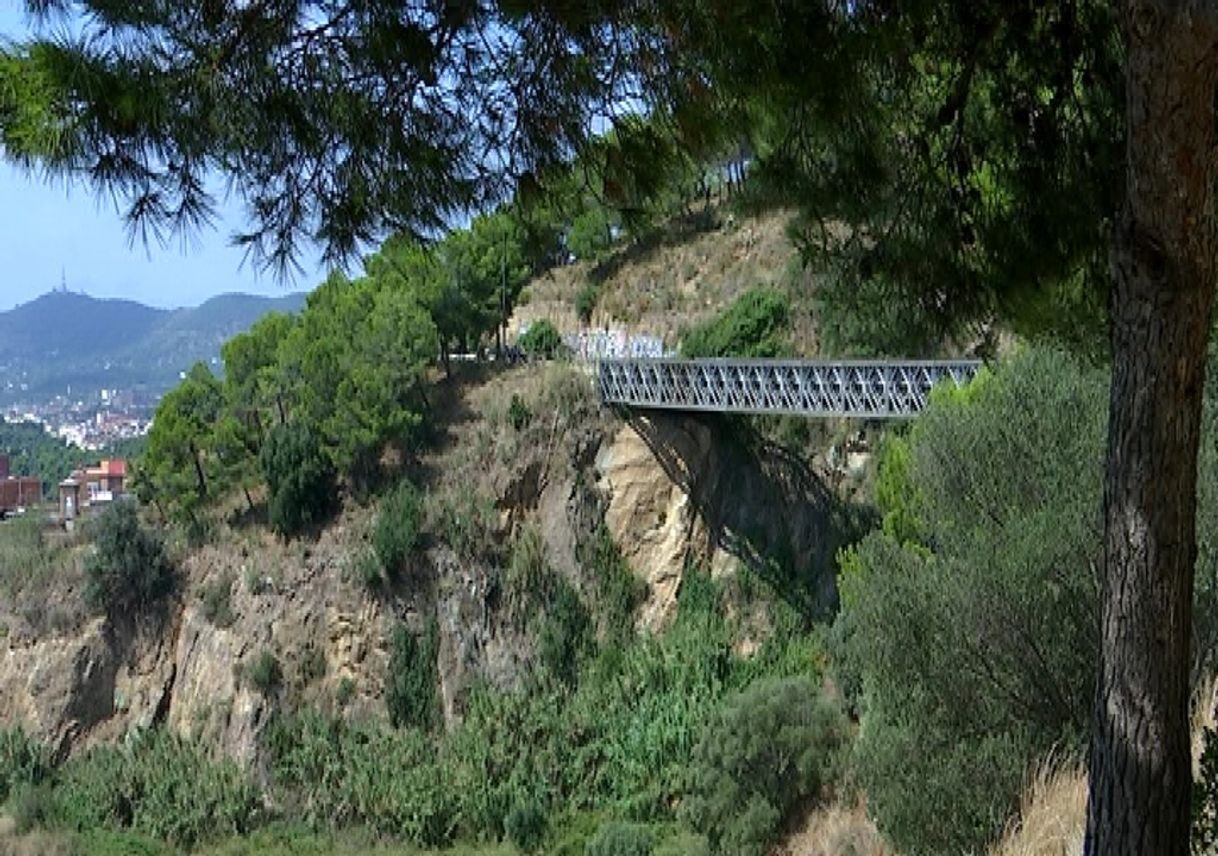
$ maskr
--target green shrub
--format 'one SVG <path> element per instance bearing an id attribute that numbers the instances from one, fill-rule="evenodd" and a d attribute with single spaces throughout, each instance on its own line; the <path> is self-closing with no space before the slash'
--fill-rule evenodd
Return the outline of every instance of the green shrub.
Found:
<path id="1" fill-rule="evenodd" d="M 316 432 L 306 426 L 293 423 L 278 426 L 268 434 L 260 454 L 260 464 L 269 489 L 269 516 L 271 527 L 281 535 L 292 537 L 320 525 L 332 515 L 338 504 L 336 471 Z"/>
<path id="2" fill-rule="evenodd" d="M 10 729 L 0 728 L 0 804 L 9 798 L 10 793 L 23 787 L 37 785 L 43 781 L 50 773 L 50 760 L 45 747 L 28 737 L 19 729 Z"/>
<path id="3" fill-rule="evenodd" d="M 542 667 L 558 681 L 573 688 L 578 680 L 579 660 L 591 646 L 590 625 L 587 611 L 572 586 L 558 577 L 551 603 L 545 609 L 545 619 L 538 637 L 538 655 Z"/>
<path id="4" fill-rule="evenodd" d="M 450 842 L 457 827 L 457 799 L 462 795 L 450 780 L 445 767 L 437 762 L 436 748 L 431 739 L 415 730 L 392 731 L 351 726 L 309 711 L 297 717 L 275 719 L 268 729 L 266 743 L 272 779 L 281 797 L 291 806 L 295 815 L 330 829 L 365 827 L 378 834 L 403 839 L 419 847 L 440 847 Z"/>
<path id="5" fill-rule="evenodd" d="M 558 355 L 564 347 L 561 335 L 555 326 L 548 320 L 542 319 L 532 323 L 518 341 L 520 346 L 528 355 L 550 359 Z"/>
<path id="6" fill-rule="evenodd" d="M 711 852 L 709 843 L 705 837 L 684 831 L 658 843 L 654 851 L 654 856 L 710 856 Z"/>
<path id="7" fill-rule="evenodd" d="M 381 588 L 386 582 L 384 570 L 374 549 L 369 549 L 360 553 L 354 564 L 354 570 L 357 578 L 369 592 L 374 592 Z"/>
<path id="8" fill-rule="evenodd" d="M 392 636 L 386 686 L 386 701 L 391 725 L 396 728 L 411 727 L 427 731 L 435 726 L 439 715 L 437 694 L 438 674 L 438 624 L 433 617 L 427 624 L 421 637 L 411 633 L 405 625 L 398 625 Z"/>
<path id="9" fill-rule="evenodd" d="M 275 692 L 282 683 L 282 668 L 276 656 L 269 650 L 264 649 L 244 671 L 251 685 L 263 695 L 268 696 Z"/>
<path id="10" fill-rule="evenodd" d="M 822 696 L 817 685 L 806 677 L 762 680 L 726 702 L 707 726 L 692 755 L 688 772 L 689 789 L 681 810 L 693 828 L 706 834 L 715 849 L 733 853 L 764 853 L 792 811 L 817 796 L 835 780 L 842 752 L 848 741 L 848 723 L 839 709 Z"/>
<path id="11" fill-rule="evenodd" d="M 839 584 L 843 608 L 834 627 L 837 684 L 860 696 L 861 726 L 853 761 L 872 816 L 901 852 L 913 855 L 984 850 L 1018 809 L 1027 766 L 1052 750 L 1083 751 L 1090 724 L 1098 642 L 1096 579 L 1092 570 L 1102 557 L 1101 495 L 1107 385 L 1105 369 L 1084 367 L 1060 352 L 1029 349 L 963 390 L 937 389 L 906 437 L 884 443 L 878 482 L 885 525 L 843 556 Z M 1213 579 L 1213 557 L 1199 560 L 1198 580 Z M 1198 631 L 1199 650 L 1206 650 L 1205 634 Z M 1207 614 L 1200 597 L 1196 615 Z"/>
<path id="12" fill-rule="evenodd" d="M 603 825 L 588 843 L 585 852 L 587 856 L 651 856 L 654 849 L 653 835 L 647 827 L 639 825 L 614 821 Z"/>
<path id="13" fill-rule="evenodd" d="M 547 829 L 547 821 L 545 809 L 536 799 L 527 798 L 514 805 L 505 818 L 505 833 L 508 839 L 523 852 L 530 853 L 539 850 L 544 840 Z"/>
<path id="14" fill-rule="evenodd" d="M 788 353 L 789 300 L 783 293 L 770 288 L 753 288 L 743 293 L 723 314 L 686 332 L 681 338 L 681 353 L 689 358 L 728 357 L 775 358 Z"/>
<path id="15" fill-rule="evenodd" d="M 590 324 L 594 312 L 600 296 L 600 290 L 595 283 L 588 282 L 577 291 L 574 302 L 577 315 L 580 321 L 585 325 Z"/>
<path id="16" fill-rule="evenodd" d="M 381 500 L 372 534 L 373 547 L 387 579 L 391 581 L 395 580 L 415 547 L 422 519 L 422 496 L 416 487 L 404 478 L 396 488 Z"/>
<path id="17" fill-rule="evenodd" d="M 105 829 L 119 831 L 128 830 L 188 848 L 200 842 L 248 832 L 258 819 L 260 800 L 257 790 L 232 763 L 212 763 L 200 750 L 158 730 L 143 734 L 130 745 L 121 747 L 98 747 L 67 763 L 59 773 L 48 810 L 49 825 L 84 832 Z"/>
<path id="18" fill-rule="evenodd" d="M 201 592 L 202 611 L 205 618 L 217 628 L 229 628 L 235 621 L 235 615 L 232 610 L 231 603 L 231 595 L 234 578 L 231 574 L 225 573 L 215 580 L 204 585 Z"/>
<path id="19" fill-rule="evenodd" d="M 26 784 L 15 790 L 8 808 L 18 834 L 24 834 L 47 825 L 53 814 L 53 793 L 50 783 L 45 782 L 38 784 Z"/>
<path id="20" fill-rule="evenodd" d="M 171 592 L 174 581 L 174 571 L 160 539 L 140 524 L 135 506 L 128 502 L 118 502 L 106 509 L 90 526 L 94 549 L 84 563 L 85 579 L 84 597 L 90 608 L 115 614 L 141 612 Z"/>
<path id="21" fill-rule="evenodd" d="M 590 542 L 580 546 L 578 558 L 595 583 L 597 591 L 596 602 L 602 630 L 606 639 L 619 644 L 628 641 L 634 634 L 635 613 L 647 596 L 647 584 L 637 577 L 621 555 L 606 526 L 601 524 Z"/>
<path id="22" fill-rule="evenodd" d="M 558 578 L 548 563 L 545 543 L 539 529 L 534 526 L 524 526 L 516 532 L 504 577 L 506 601 L 510 615 L 519 627 L 524 627 L 530 618 L 553 599 Z"/>
<path id="23" fill-rule="evenodd" d="M 354 696 L 355 690 L 355 685 L 353 680 L 349 677 L 343 677 L 340 681 L 335 692 L 335 705 L 340 710 L 346 707 Z"/>
<path id="24" fill-rule="evenodd" d="M 494 537 L 497 514 L 493 501 L 467 490 L 462 492 L 430 494 L 425 503 L 427 525 L 430 531 L 443 540 L 464 558 L 490 560 L 496 558 L 500 548 Z"/>
<path id="25" fill-rule="evenodd" d="M 513 393 L 508 409 L 508 419 L 514 430 L 520 431 L 527 427 L 531 421 L 532 417 L 532 413 L 518 393 Z"/>
<path id="26" fill-rule="evenodd" d="M 307 685 L 321 679 L 326 674 L 327 662 L 324 651 L 316 645 L 310 644 L 304 648 L 300 658 L 298 670 L 302 685 Z"/>

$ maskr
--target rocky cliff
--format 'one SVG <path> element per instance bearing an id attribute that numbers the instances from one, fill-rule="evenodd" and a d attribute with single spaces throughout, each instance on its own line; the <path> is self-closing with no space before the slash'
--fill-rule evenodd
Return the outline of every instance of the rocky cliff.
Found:
<path id="1" fill-rule="evenodd" d="M 447 415 L 438 451 L 419 463 L 415 477 L 429 484 L 429 528 L 411 573 L 390 589 L 368 590 L 357 571 L 375 510 L 350 504 L 317 541 L 282 543 L 260 528 L 223 528 L 214 543 L 191 552 L 181 564 L 181 583 L 175 596 L 156 616 L 89 618 L 55 629 L 7 635 L 0 642 L 0 723 L 21 725 L 65 754 L 92 741 L 118 739 L 130 729 L 158 723 L 203 741 L 223 754 L 256 767 L 260 737 L 273 710 L 316 706 L 353 719 L 383 718 L 390 635 L 400 621 L 418 632 L 434 616 L 439 634 L 439 693 L 447 720 L 460 718 L 470 688 L 481 681 L 501 688 L 516 685 L 533 655 L 531 639 L 500 608 L 501 574 L 516 535 L 526 526 L 539 531 L 549 565 L 588 597 L 592 591 L 580 562 L 581 545 L 603 526 L 648 593 L 637 622 L 640 632 L 660 632 L 672 618 L 684 570 L 697 563 L 722 576 L 747 566 L 810 612 L 834 602 L 831 558 L 844 537 L 843 506 L 804 463 L 792 456 L 761 455 L 729 425 L 684 417 L 623 418 L 598 406 L 586 377 L 571 369 L 531 367 L 478 380 L 460 389 L 460 405 Z M 478 543 L 466 543 L 445 529 L 443 509 L 468 501 L 488 510 Z M 253 676 L 256 662 L 270 657 L 278 664 L 279 679 L 271 685 Z"/>

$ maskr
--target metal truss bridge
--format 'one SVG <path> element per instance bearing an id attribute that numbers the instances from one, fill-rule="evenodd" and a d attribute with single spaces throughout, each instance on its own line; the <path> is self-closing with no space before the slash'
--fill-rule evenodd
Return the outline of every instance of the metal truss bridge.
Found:
<path id="1" fill-rule="evenodd" d="M 930 389 L 941 381 L 961 386 L 973 378 L 981 365 L 980 361 L 910 361 L 906 360 L 844 361 L 712 359 L 624 359 L 599 361 L 597 371 L 600 396 L 603 402 L 637 408 L 758 414 L 788 414 L 815 417 L 849 417 L 880 419 L 911 417 L 925 407 Z"/>

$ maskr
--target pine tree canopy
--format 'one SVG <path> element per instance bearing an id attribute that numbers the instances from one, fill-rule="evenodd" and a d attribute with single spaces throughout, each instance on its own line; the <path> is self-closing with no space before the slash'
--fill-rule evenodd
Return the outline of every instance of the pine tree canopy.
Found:
<path id="1" fill-rule="evenodd" d="M 195 3 L 32 0 L 26 4 L 34 25 L 34 38 L 0 47 L 0 142 L 8 160 L 80 181 L 122 202 L 133 235 L 163 239 L 210 223 L 215 209 L 208 177 L 221 174 L 247 207 L 248 229 L 236 238 L 259 264 L 289 267 L 304 241 L 317 240 L 330 261 L 345 261 L 365 243 L 395 231 L 432 236 L 454 217 L 486 207 L 549 165 L 567 161 L 596 120 L 618 110 L 631 96 L 626 79 L 614 79 L 619 36 L 576 9 L 534 10 L 528 3 L 430 2 L 312 2 L 204 0 Z"/>

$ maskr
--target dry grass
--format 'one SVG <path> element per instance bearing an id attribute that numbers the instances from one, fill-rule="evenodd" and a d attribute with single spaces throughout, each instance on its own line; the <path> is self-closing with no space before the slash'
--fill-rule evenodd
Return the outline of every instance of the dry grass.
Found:
<path id="1" fill-rule="evenodd" d="M 1012 824 L 998 845 L 991 850 L 989 856 L 1070 856 L 1081 853 L 1085 829 L 1087 788 L 1085 767 L 1077 763 L 1061 763 L 1050 759 L 1036 769 L 1025 790 L 1020 817 Z M 1215 705 L 1218 700 L 1218 681 L 1211 680 L 1202 687 L 1194 707 L 1192 723 L 1194 775 L 1199 773 L 1198 763 L 1201 752 L 1204 729 L 1216 727 Z"/>
<path id="2" fill-rule="evenodd" d="M 998 844 L 990 850 L 990 856 L 1070 856 L 1081 853 L 1085 826 L 1087 790 L 1085 771 L 1081 764 L 1050 758 L 1036 768 L 1025 787 L 1020 815 L 1010 826 Z"/>
<path id="3" fill-rule="evenodd" d="M 780 286 L 789 281 L 798 254 L 785 232 L 791 216 L 784 211 L 753 218 L 720 213 L 718 227 L 702 232 L 677 234 L 648 248 L 626 246 L 599 267 L 585 262 L 554 269 L 528 284 L 526 301 L 518 306 L 511 322 L 511 328 L 545 318 L 562 330 L 577 330 L 581 326 L 574 312 L 574 297 L 586 284 L 599 281 L 600 296 L 592 320 L 591 328 L 611 327 L 663 337 L 668 346 L 675 346 L 683 330 L 723 311 L 740 293 L 757 286 Z M 799 343 L 813 347 L 809 321 L 797 307 L 793 324 Z"/>
<path id="4" fill-rule="evenodd" d="M 1200 757 L 1204 747 L 1203 740 L 1205 730 L 1218 730 L 1218 709 L 1218 679 L 1211 679 L 1204 684 L 1200 690 L 1193 708 L 1192 727 L 1192 746 L 1193 774 L 1196 778 L 1200 773 Z"/>
<path id="5" fill-rule="evenodd" d="M 836 804 L 815 809 L 809 814 L 802 827 L 788 838 L 775 852 L 783 856 L 890 856 L 894 853 L 883 840 L 871 819 L 867 816 L 865 806 L 860 803 L 850 807 Z"/>

